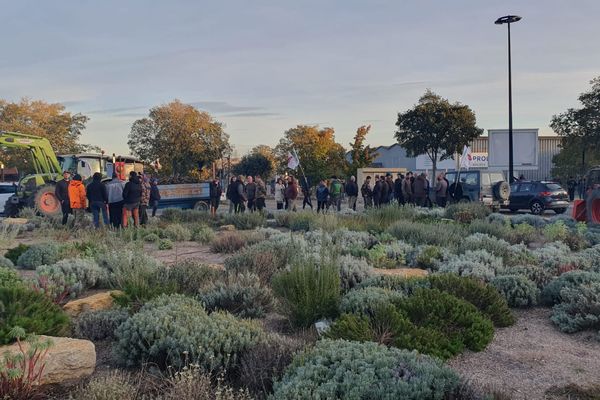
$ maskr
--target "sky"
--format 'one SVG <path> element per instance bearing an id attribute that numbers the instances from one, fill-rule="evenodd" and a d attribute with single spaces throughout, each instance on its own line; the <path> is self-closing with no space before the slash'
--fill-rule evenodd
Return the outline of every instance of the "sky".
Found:
<path id="1" fill-rule="evenodd" d="M 0 0 L 0 98 L 16 102 L 23 97 L 63 103 L 69 112 L 80 112 L 91 117 L 81 141 L 98 145 L 109 153 L 128 153 L 127 136 L 134 121 L 147 115 L 150 108 L 178 99 L 202 109 L 222 123 L 240 155 L 259 144 L 275 145 L 287 129 L 302 124 L 334 127 L 337 141 L 348 147 L 359 125 L 373 125 L 368 141 L 373 146 L 393 144 L 397 113 L 411 108 L 428 88 L 448 99 L 469 105 L 476 114 L 478 126 L 484 129 L 507 128 L 507 28 L 493 23 L 497 17 L 513 13 L 524 18 L 512 26 L 514 128 L 539 128 L 541 134 L 551 134 L 549 123 L 551 116 L 577 106 L 577 96 L 589 88 L 589 81 L 600 74 L 600 0 L 486 0 L 427 0 L 361 1 L 347 0 L 211 1 L 93 0 L 14 1 Z"/>

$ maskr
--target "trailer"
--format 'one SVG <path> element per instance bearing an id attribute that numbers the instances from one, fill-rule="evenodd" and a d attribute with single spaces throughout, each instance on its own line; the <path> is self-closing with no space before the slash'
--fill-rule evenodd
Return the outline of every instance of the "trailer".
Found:
<path id="1" fill-rule="evenodd" d="M 204 211 L 208 211 L 210 207 L 210 182 L 201 182 L 197 183 L 173 184 L 159 184 L 158 188 L 160 192 L 161 199 L 159 202 L 159 209 L 171 208 L 192 209 Z"/>

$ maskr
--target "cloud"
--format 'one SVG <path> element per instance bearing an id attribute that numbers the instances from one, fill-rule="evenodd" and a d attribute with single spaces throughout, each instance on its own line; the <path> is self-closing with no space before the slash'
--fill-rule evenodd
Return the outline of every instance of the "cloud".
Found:
<path id="1" fill-rule="evenodd" d="M 281 114 L 280 113 L 270 112 L 265 112 L 257 111 L 255 112 L 244 112 L 228 114 L 225 116 L 230 117 L 268 117 L 281 116 Z"/>
<path id="2" fill-rule="evenodd" d="M 148 109 L 148 107 L 146 106 L 135 106 L 131 107 L 112 108 L 106 109 L 101 109 L 89 111 L 86 112 L 86 114 L 117 114 L 125 112 L 130 112 L 135 110 Z"/>
<path id="3" fill-rule="evenodd" d="M 246 112 L 264 110 L 264 107 L 248 106 L 236 106 L 224 101 L 196 101 L 198 102 L 187 103 L 197 108 L 214 113 L 220 114 Z"/>

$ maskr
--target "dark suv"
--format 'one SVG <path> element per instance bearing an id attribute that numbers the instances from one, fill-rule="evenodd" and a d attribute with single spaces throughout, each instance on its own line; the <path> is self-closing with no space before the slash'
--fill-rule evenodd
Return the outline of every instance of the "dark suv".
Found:
<path id="1" fill-rule="evenodd" d="M 470 170 L 472 171 L 460 171 L 459 178 L 457 181 L 457 171 L 452 171 L 446 172 L 446 179 L 450 182 L 449 192 L 455 202 L 471 201 L 476 202 L 481 202 L 490 207 L 495 211 L 499 211 L 500 207 L 508 205 L 510 190 L 510 186 L 506 181 L 502 172 L 498 171 Z"/>
<path id="2" fill-rule="evenodd" d="M 554 210 L 556 214 L 561 214 L 565 212 L 569 206 L 569 200 L 567 191 L 562 188 L 558 183 L 543 181 L 523 181 L 511 183 L 511 193 L 508 207 L 512 212 L 522 209 L 529 209 L 532 214 L 538 215 L 542 214 L 545 210 Z"/>

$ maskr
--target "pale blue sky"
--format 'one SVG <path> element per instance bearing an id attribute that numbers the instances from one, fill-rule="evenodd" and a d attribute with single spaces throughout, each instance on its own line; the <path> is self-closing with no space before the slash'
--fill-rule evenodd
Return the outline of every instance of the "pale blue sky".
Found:
<path id="1" fill-rule="evenodd" d="M 589 87 L 588 81 L 600 74 L 600 0 L 556 0 L 485 1 L 480 0 L 426 1 L 242 1 L 154 1 L 146 0 L 0 1 L 0 97 L 14 101 L 22 97 L 64 103 L 71 112 L 83 112 L 91 117 L 83 141 L 100 145 L 109 152 L 127 152 L 126 139 L 133 121 L 146 115 L 149 108 L 176 98 L 210 112 L 217 120 L 224 122 L 233 142 L 242 153 L 255 144 L 276 144 L 285 130 L 298 124 L 317 124 L 335 127 L 337 140 L 347 146 L 359 125 L 372 124 L 371 145 L 392 144 L 397 112 L 410 108 L 427 87 L 450 100 L 463 102 L 474 108 L 480 128 L 505 128 L 507 124 L 506 27 L 492 24 L 497 17 L 508 14 L 521 15 L 524 19 L 513 27 L 514 124 L 522 128 L 538 127 L 546 134 L 551 115 L 576 105 L 576 96 Z"/>

